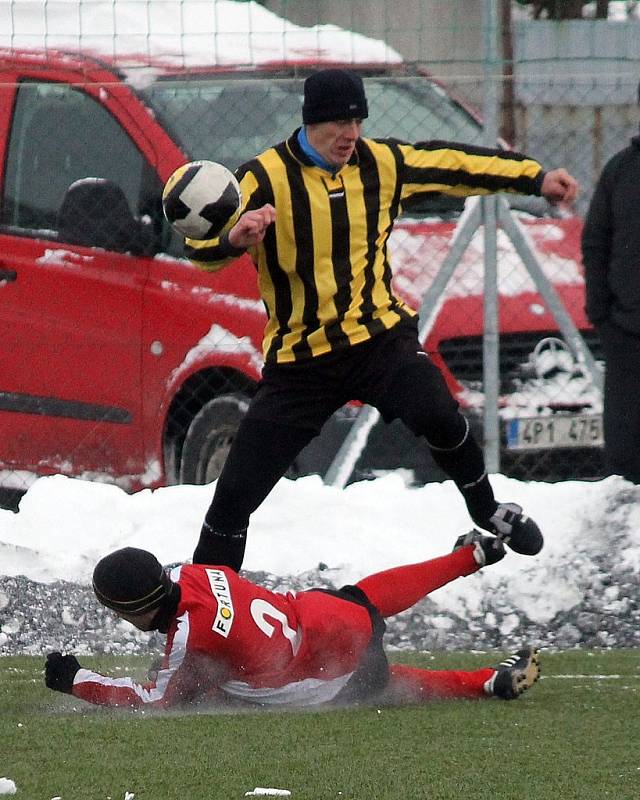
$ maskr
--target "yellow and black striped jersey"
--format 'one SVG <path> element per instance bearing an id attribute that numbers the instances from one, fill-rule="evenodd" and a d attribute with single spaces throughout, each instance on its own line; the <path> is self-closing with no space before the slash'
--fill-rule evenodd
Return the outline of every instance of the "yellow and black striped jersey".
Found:
<path id="1" fill-rule="evenodd" d="M 270 226 L 263 242 L 248 250 L 258 270 L 259 287 L 268 315 L 263 344 L 265 361 L 284 363 L 298 361 L 335 351 L 366 340 L 416 313 L 394 295 L 386 241 L 406 199 L 441 193 L 462 197 L 503 191 L 539 195 L 543 176 L 540 164 L 522 154 L 439 141 L 410 144 L 398 140 L 360 138 L 350 162 L 332 174 L 313 164 L 302 150 L 296 133 L 261 154 L 237 170 L 243 197 L 243 212 L 270 203 L 276 208 L 276 223 Z M 224 237 L 208 241 L 186 240 L 185 254 L 201 268 L 215 272 L 239 256 Z"/>

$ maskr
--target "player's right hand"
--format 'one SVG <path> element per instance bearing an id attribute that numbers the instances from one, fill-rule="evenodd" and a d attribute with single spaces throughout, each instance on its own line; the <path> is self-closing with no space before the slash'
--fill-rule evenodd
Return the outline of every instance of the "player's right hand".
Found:
<path id="1" fill-rule="evenodd" d="M 67 693 L 71 693 L 75 676 L 81 666 L 74 655 L 64 655 L 59 652 L 52 652 L 47 655 L 45 666 L 45 683 L 48 688 L 58 691 Z"/>
<path id="2" fill-rule="evenodd" d="M 253 245 L 260 243 L 264 239 L 268 227 L 275 221 L 276 215 L 275 208 L 269 204 L 265 204 L 261 208 L 245 212 L 229 232 L 228 237 L 228 241 L 234 248 L 245 249 Z"/>

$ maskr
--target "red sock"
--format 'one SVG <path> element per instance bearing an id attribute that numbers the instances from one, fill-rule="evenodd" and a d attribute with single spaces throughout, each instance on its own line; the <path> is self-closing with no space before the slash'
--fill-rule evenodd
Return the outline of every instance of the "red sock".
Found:
<path id="1" fill-rule="evenodd" d="M 479 698 L 487 696 L 484 689 L 485 684 L 495 673 L 495 669 L 487 668 L 473 671 L 437 670 L 420 669 L 398 664 L 392 664 L 390 681 L 386 691 L 391 700 L 398 702 L 417 702 L 448 698 Z"/>
<path id="2" fill-rule="evenodd" d="M 397 567 L 366 577 L 356 584 L 367 596 L 383 617 L 391 616 L 406 610 L 433 591 L 459 577 L 471 574 L 480 568 L 473 557 L 474 545 L 467 545 L 447 555 L 415 564 Z"/>

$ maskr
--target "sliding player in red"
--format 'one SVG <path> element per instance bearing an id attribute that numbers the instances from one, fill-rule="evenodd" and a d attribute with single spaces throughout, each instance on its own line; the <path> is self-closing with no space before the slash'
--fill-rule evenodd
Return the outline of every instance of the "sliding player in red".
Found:
<path id="1" fill-rule="evenodd" d="M 435 671 L 388 663 L 383 648 L 384 619 L 408 609 L 431 592 L 504 557 L 504 547 L 499 540 L 473 531 L 457 540 L 454 551 L 442 557 L 381 572 L 336 591 L 318 589 L 284 594 L 272 592 L 247 580 L 228 567 L 183 564 L 168 573 L 151 553 L 134 548 L 123 548 L 103 558 L 94 569 L 93 584 L 98 601 L 141 630 L 168 634 L 163 661 L 154 681 L 139 683 L 130 678 L 110 678 L 83 668 L 72 654 L 49 653 L 45 667 L 46 686 L 95 704 L 124 707 L 169 707 L 184 703 L 232 701 L 276 707 L 373 702 L 422 702 L 438 698 L 516 698 L 537 680 L 539 673 L 537 650 L 527 646 L 497 666 L 471 671 Z"/>

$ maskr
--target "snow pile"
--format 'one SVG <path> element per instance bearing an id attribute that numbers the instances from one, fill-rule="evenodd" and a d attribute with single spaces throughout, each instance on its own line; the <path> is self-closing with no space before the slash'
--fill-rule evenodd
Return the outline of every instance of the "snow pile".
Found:
<path id="1" fill-rule="evenodd" d="M 598 482 L 526 483 L 495 475 L 492 480 L 498 499 L 519 502 L 540 525 L 547 539 L 542 553 L 534 559 L 509 552 L 504 561 L 436 591 L 412 609 L 388 621 L 387 644 L 400 649 L 470 649 L 508 648 L 528 640 L 548 647 L 640 647 L 640 489 L 615 476 Z M 151 550 L 166 564 L 189 560 L 214 488 L 210 486 L 179 486 L 128 495 L 119 488 L 56 476 L 37 480 L 22 500 L 19 513 L 0 512 L 0 654 L 41 654 L 54 648 L 77 652 L 145 652 L 162 647 L 161 637 L 144 635 L 99 606 L 89 584 L 95 562 L 109 551 L 128 545 Z M 419 487 L 406 486 L 395 474 L 340 489 L 324 486 L 318 477 L 280 481 L 252 519 L 244 568 L 249 576 L 272 589 L 335 588 L 380 570 L 448 553 L 458 535 L 471 527 L 462 499 L 451 481 Z"/>
<path id="2" fill-rule="evenodd" d="M 0 794 L 8 795 L 12 795 L 16 794 L 17 790 L 15 782 L 8 778 L 2 777 L 0 780 Z"/>

